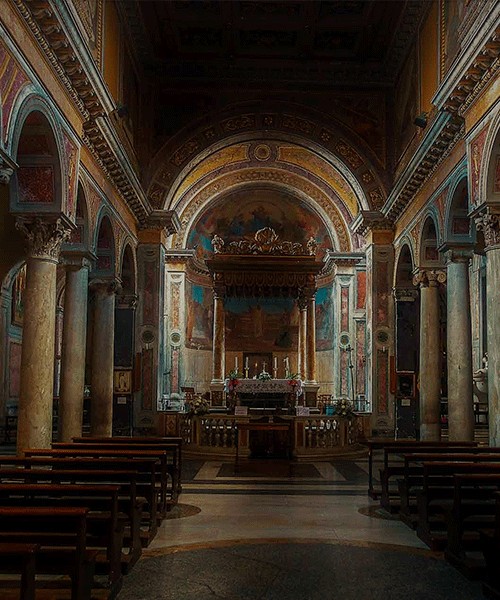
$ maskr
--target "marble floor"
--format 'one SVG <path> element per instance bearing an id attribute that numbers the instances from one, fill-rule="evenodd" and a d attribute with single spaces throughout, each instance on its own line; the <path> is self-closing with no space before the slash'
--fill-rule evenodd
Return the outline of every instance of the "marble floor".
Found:
<path id="1" fill-rule="evenodd" d="M 367 497 L 367 458 L 291 466 L 281 461 L 255 461 L 244 465 L 236 471 L 232 463 L 217 461 L 186 461 L 184 483 L 179 505 L 163 523 L 157 535 L 124 583 L 118 600 L 143 600 L 266 599 L 301 600 L 327 598 L 386 600 L 401 598 L 403 591 L 408 600 L 453 599 L 473 600 L 482 598 L 480 583 L 467 581 L 437 554 L 429 551 L 416 535 L 395 517 L 379 509 L 378 504 Z"/>

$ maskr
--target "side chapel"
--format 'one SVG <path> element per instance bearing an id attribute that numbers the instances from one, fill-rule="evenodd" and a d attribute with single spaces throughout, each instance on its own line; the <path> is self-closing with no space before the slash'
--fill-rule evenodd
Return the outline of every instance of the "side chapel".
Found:
<path id="1" fill-rule="evenodd" d="M 96 435 L 179 434 L 199 452 L 234 452 L 231 419 L 274 415 L 293 421 L 296 456 L 306 455 L 321 418 L 322 446 L 354 443 L 360 436 L 472 439 L 478 423 L 488 428 L 490 444 L 500 446 L 500 129 L 499 58 L 500 4 L 492 0 L 256 2 L 189 2 L 142 0 L 1 0 L 0 17 L 0 437 L 18 448 L 43 447 L 89 432 Z M 341 435 L 330 435 L 338 408 L 341 401 L 353 410 Z M 202 416 L 181 410 L 183 403 L 205 407 Z"/>

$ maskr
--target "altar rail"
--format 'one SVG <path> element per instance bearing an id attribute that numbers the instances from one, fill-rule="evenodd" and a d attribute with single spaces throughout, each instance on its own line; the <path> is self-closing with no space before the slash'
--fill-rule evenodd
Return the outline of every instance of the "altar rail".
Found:
<path id="1" fill-rule="evenodd" d="M 367 421 L 367 416 L 355 415 L 347 418 L 336 416 L 317 415 L 305 417 L 286 416 L 282 418 L 291 423 L 293 433 L 292 444 L 292 456 L 298 460 L 305 460 L 324 459 L 360 450 L 358 443 L 364 438 Z M 248 423 L 251 418 L 232 415 L 210 414 L 199 416 L 185 416 L 181 430 L 183 434 L 185 451 L 188 456 L 205 457 L 234 457 L 236 447 L 237 423 Z M 242 448 L 240 441 L 240 453 Z"/>

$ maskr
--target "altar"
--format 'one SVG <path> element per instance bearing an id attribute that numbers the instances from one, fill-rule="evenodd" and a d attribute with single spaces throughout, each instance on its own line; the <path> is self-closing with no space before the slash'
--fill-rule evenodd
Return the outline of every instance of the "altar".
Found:
<path id="1" fill-rule="evenodd" d="M 302 395 L 303 388 L 301 379 L 242 379 L 234 380 L 226 379 L 224 388 L 227 394 L 231 394 L 236 399 L 236 403 L 240 405 L 258 409 L 266 409 L 285 408 L 290 406 L 294 406 L 298 398 Z"/>

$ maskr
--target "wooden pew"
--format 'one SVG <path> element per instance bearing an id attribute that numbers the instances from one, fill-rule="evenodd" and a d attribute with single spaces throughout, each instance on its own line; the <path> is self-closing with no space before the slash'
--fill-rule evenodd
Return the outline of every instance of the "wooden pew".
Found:
<path id="1" fill-rule="evenodd" d="M 96 572 L 102 572 L 107 576 L 107 587 L 117 593 L 121 586 L 122 580 L 122 558 L 124 566 L 128 564 L 126 556 L 122 555 L 124 528 L 127 518 L 124 514 L 119 512 L 119 497 L 120 487 L 116 485 L 60 484 L 38 484 L 18 483 L 14 484 L 2 483 L 0 487 L 0 506 L 32 506 L 85 507 L 89 509 L 87 517 L 87 546 L 98 549 L 99 553 L 96 557 Z"/>
<path id="2" fill-rule="evenodd" d="M 432 446 L 439 446 L 443 447 L 456 445 L 456 442 L 447 442 L 419 441 L 411 439 L 374 438 L 370 438 L 362 443 L 368 447 L 368 495 L 374 499 L 378 499 L 382 491 L 374 489 L 373 480 L 373 460 L 376 451 L 386 448 L 390 448 L 399 449 L 400 453 L 404 453 L 406 447 L 414 448 L 418 451 L 423 451 L 424 448 L 428 448 Z M 477 442 L 463 442 L 462 445 L 469 447 L 477 446 Z M 384 468 L 388 466 L 386 457 L 384 454 Z"/>
<path id="3" fill-rule="evenodd" d="M 398 480 L 398 488 L 400 504 L 400 509 L 399 513 L 402 521 L 412 528 L 416 528 L 417 518 L 416 493 L 418 489 L 422 488 L 423 482 L 423 463 L 435 461 L 474 462 L 500 462 L 500 448 L 478 447 L 465 452 L 423 453 L 412 453 L 403 455 L 404 465 L 404 476 Z"/>
<path id="4" fill-rule="evenodd" d="M 474 447 L 471 442 L 418 442 L 415 444 L 391 444 L 383 447 L 383 467 L 380 471 L 381 490 L 380 493 L 380 505 L 390 513 L 399 512 L 400 508 L 399 494 L 397 478 L 404 477 L 405 468 L 403 458 L 404 454 L 408 454 L 418 452 L 423 452 L 435 454 L 466 451 Z"/>
<path id="5" fill-rule="evenodd" d="M 120 489 L 119 494 L 119 509 L 127 515 L 128 519 L 124 541 L 129 549 L 127 556 L 128 561 L 125 567 L 127 573 L 142 554 L 141 531 L 141 518 L 145 502 L 137 496 L 137 479 L 139 475 L 137 471 L 97 470 L 50 469 L 50 468 L 0 468 L 0 487 L 4 484 L 20 483 L 73 484 L 105 484 L 118 485 Z"/>
<path id="6" fill-rule="evenodd" d="M 433 550 L 444 550 L 447 543 L 447 534 L 446 511 L 452 506 L 454 491 L 454 476 L 461 474 L 485 474 L 489 473 L 500 474 L 500 463 L 460 462 L 435 461 L 423 463 L 424 474 L 423 488 L 417 491 L 418 522 L 416 530 L 419 538 Z"/>
<path id="7" fill-rule="evenodd" d="M 452 505 L 446 512 L 446 516 L 448 532 L 445 558 L 465 575 L 470 578 L 476 578 L 484 573 L 486 566 L 481 550 L 482 546 L 481 541 L 480 530 L 488 529 L 493 530 L 496 510 L 495 494 L 500 488 L 500 473 L 470 473 L 466 474 L 455 474 L 454 479 L 454 492 Z"/>
<path id="8" fill-rule="evenodd" d="M 486 572 L 483 581 L 483 592 L 485 597 L 496 600 L 500 600 L 500 570 L 498 567 L 500 563 L 500 492 L 495 492 L 493 496 L 495 503 L 494 523 L 492 528 L 484 529 L 480 530 L 481 547 L 485 562 Z"/>
<path id="9" fill-rule="evenodd" d="M 19 592 L 16 597 L 20 600 L 35 600 L 35 568 L 36 554 L 39 549 L 39 544 L 28 543 L 0 542 L 0 573 L 9 575 L 20 576 L 20 581 L 16 581 L 19 585 Z M 7 581 L 0 581 L 0 588 L 4 597 L 6 591 L 2 588 L 6 585 Z"/>
<path id="10" fill-rule="evenodd" d="M 141 458 L 136 457 L 134 453 L 123 452 L 119 457 L 111 453 L 101 457 L 98 452 L 92 451 L 40 449 L 30 449 L 25 451 L 25 468 L 31 468 L 31 466 L 49 466 L 55 469 L 75 469 L 80 470 L 84 469 L 93 470 L 99 469 L 114 470 L 128 470 L 132 469 L 137 471 L 136 483 L 138 496 L 146 498 L 147 510 L 143 510 L 142 521 L 147 528 L 148 537 L 143 537 L 147 545 L 156 535 L 158 524 L 158 499 L 161 494 L 161 469 L 159 463 L 159 456 L 147 453 Z M 7 459 L 0 457 L 0 464 Z"/>
<path id="11" fill-rule="evenodd" d="M 163 517 L 171 507 L 171 503 L 176 503 L 178 498 L 177 493 L 176 469 L 169 459 L 173 458 L 175 463 L 175 452 L 172 456 L 165 448 L 150 448 L 142 445 L 130 446 L 108 444 L 104 446 L 100 444 L 54 443 L 51 450 L 55 451 L 52 456 L 70 456 L 81 457 L 88 456 L 100 459 L 105 458 L 155 458 L 159 463 L 158 473 L 159 495 L 157 502 L 159 512 Z M 49 455 L 49 451 L 45 449 L 45 455 Z M 169 477 L 171 483 L 169 487 Z"/>
<path id="12" fill-rule="evenodd" d="M 128 446 L 131 444 L 140 444 L 148 446 L 165 444 L 176 447 L 176 466 L 179 475 L 177 489 L 179 495 L 182 490 L 181 482 L 182 466 L 182 453 L 183 441 L 182 437 L 170 436 L 115 436 L 111 437 L 93 436 L 85 436 L 81 437 L 73 437 L 72 440 L 74 443 L 101 444 L 124 444 Z"/>
<path id="13" fill-rule="evenodd" d="M 168 454 L 172 462 L 170 466 L 171 472 L 171 476 L 175 485 L 173 491 L 172 500 L 176 501 L 178 496 L 182 490 L 182 449 L 183 443 L 181 437 L 131 437 L 121 436 L 111 437 L 88 436 L 73 438 L 73 443 L 81 444 L 85 444 L 92 447 L 101 447 L 106 446 L 136 448 L 143 445 L 145 449 L 164 449 Z"/>
<path id="14" fill-rule="evenodd" d="M 45 574 L 70 576 L 71 580 L 71 600 L 91 600 L 96 552 L 87 548 L 86 527 L 88 508 L 36 507 L 0 507 L 0 542 L 24 542 L 28 540 L 39 545 L 36 560 L 36 571 Z"/>

